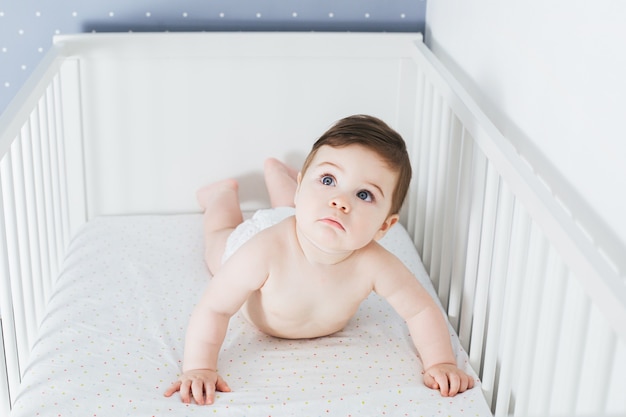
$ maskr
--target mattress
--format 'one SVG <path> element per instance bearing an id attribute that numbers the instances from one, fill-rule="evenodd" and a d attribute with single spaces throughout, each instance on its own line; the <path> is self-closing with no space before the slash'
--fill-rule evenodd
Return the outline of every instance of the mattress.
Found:
<path id="1" fill-rule="evenodd" d="M 167 399 L 162 394 L 180 373 L 185 332 L 189 316 L 210 276 L 203 262 L 202 216 L 198 214 L 100 217 L 88 222 L 72 241 L 23 379 L 23 384 L 12 411 L 12 416 L 174 416 L 211 415 L 230 416 L 385 415 L 434 416 L 491 416 L 479 385 L 451 399 L 423 386 L 420 363 L 403 321 L 384 300 L 373 294 L 366 300 L 344 330 L 327 337 L 303 340 L 285 340 L 264 335 L 238 315 L 232 317 L 219 360 L 219 370 L 234 391 L 218 394 L 214 406 L 183 405 L 178 394 Z M 393 227 L 381 243 L 398 256 L 434 296 L 434 290 L 406 231 L 400 225 Z M 452 329 L 451 336 L 459 365 L 476 377 Z"/>

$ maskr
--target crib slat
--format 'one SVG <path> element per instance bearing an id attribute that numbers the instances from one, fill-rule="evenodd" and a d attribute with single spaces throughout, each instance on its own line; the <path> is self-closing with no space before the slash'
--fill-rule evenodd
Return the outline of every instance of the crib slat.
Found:
<path id="1" fill-rule="evenodd" d="M 420 167 L 416 166 L 413 161 L 419 161 L 423 150 L 423 139 L 421 134 L 423 123 L 423 116 L 425 104 L 424 100 L 425 94 L 425 74 L 420 70 L 418 70 L 416 92 L 417 96 L 415 114 L 415 124 L 414 135 L 410 150 L 410 156 L 413 166 L 412 165 L 413 174 L 412 179 L 407 197 L 407 230 L 413 238 L 414 243 L 421 257 L 421 254 L 417 243 L 422 237 L 418 235 L 418 209 L 420 205 L 418 198 L 418 191 L 420 184 Z"/>
<path id="2" fill-rule="evenodd" d="M 487 322 L 487 310 L 489 302 L 489 291 L 495 233 L 495 226 L 498 208 L 499 176 L 492 166 L 488 164 L 487 168 L 481 225 L 479 254 L 475 280 L 469 287 L 474 287 L 474 296 L 473 305 L 467 307 L 472 308 L 471 338 L 469 352 L 471 365 L 479 372 L 482 368 L 483 344 Z"/>
<path id="3" fill-rule="evenodd" d="M 58 268 L 58 249 L 55 243 L 55 222 L 53 210 L 54 205 L 53 196 L 52 178 L 53 174 L 51 166 L 51 153 L 50 144 L 54 133 L 53 118 L 51 118 L 50 110 L 48 104 L 48 94 L 46 93 L 40 102 L 40 115 L 42 131 L 41 132 L 41 146 L 43 179 L 44 213 L 46 219 L 45 223 L 47 232 L 45 241 L 48 248 L 49 254 L 50 269 L 49 280 L 56 276 Z M 52 281 L 48 284 L 52 288 Z"/>
<path id="4" fill-rule="evenodd" d="M 19 258 L 14 259 L 16 263 L 19 262 L 20 274 L 20 281 L 22 288 L 22 303 L 26 325 L 24 330 L 26 333 L 26 352 L 29 351 L 32 344 L 35 338 L 38 325 L 37 315 L 36 315 L 32 268 L 26 197 L 26 188 L 24 176 L 24 155 L 22 151 L 23 137 L 18 137 L 13 143 L 11 156 L 12 170 L 10 176 L 7 180 L 12 182 L 12 189 L 14 197 L 15 217 L 15 223 L 11 228 L 14 234 L 18 245 L 17 250 Z"/>
<path id="5" fill-rule="evenodd" d="M 474 304 L 474 296 L 476 292 L 476 280 L 478 269 L 478 263 L 480 252 L 480 238 L 482 226 L 484 197 L 487 172 L 487 161 L 482 153 L 476 148 L 474 148 L 474 155 L 472 180 L 473 186 L 472 191 L 466 254 L 467 260 L 465 268 L 465 274 L 463 282 L 463 293 L 461 303 L 461 311 L 473 312 Z M 462 313 L 459 329 L 459 337 L 464 348 L 469 352 L 473 319 L 471 314 Z"/>
<path id="6" fill-rule="evenodd" d="M 61 180 L 58 163 L 59 159 L 58 150 L 58 137 L 61 133 L 58 126 L 59 118 L 57 110 L 55 95 L 54 84 L 50 84 L 46 96 L 47 117 L 50 133 L 48 144 L 47 143 L 50 175 L 49 179 L 50 195 L 50 204 L 49 209 L 51 216 L 53 235 L 53 245 L 55 249 L 55 277 L 62 262 L 63 236 L 62 215 L 60 191 L 60 182 Z"/>
<path id="7" fill-rule="evenodd" d="M 10 153 L 6 155 L 0 166 L 0 174 L 2 185 L 4 213 L 3 212 L 4 223 L 4 228 L 6 236 L 5 240 L 9 273 L 8 278 L 11 282 L 11 291 L 13 315 L 13 319 L 15 326 L 15 335 L 17 344 L 19 365 L 19 369 L 24 369 L 29 351 L 29 344 L 27 330 L 27 324 L 25 308 L 25 300 L 23 286 L 23 274 L 20 251 L 19 234 L 17 226 L 16 203 L 17 199 L 14 184 L 13 170 L 14 146 Z"/>
<path id="8" fill-rule="evenodd" d="M 435 139 L 438 145 L 437 159 L 435 163 L 436 170 L 435 175 L 436 181 L 432 181 L 433 189 L 433 198 L 432 229 L 430 239 L 430 245 L 431 249 L 429 265 L 430 275 L 436 291 L 439 291 L 440 283 L 440 271 L 442 239 L 446 197 L 447 169 L 448 156 L 450 145 L 450 135 L 451 113 L 449 108 L 446 104 L 442 102 L 442 110 L 439 123 L 439 134 Z"/>
<path id="9" fill-rule="evenodd" d="M 12 295 L 13 291 L 11 278 L 9 251 L 9 239 L 5 226 L 6 220 L 5 213 L 4 190 L 2 182 L 0 182 L 0 264 L 2 280 L 1 282 L 2 286 L 0 293 L 0 315 L 2 327 L 2 334 L 4 349 L 4 360 L 6 364 L 6 369 L 9 399 L 14 398 L 20 381 L 19 352 L 17 332 Z"/>
<path id="10" fill-rule="evenodd" d="M 622 339 L 616 339 L 615 355 L 613 356 L 612 371 L 608 380 L 607 399 L 605 409 L 607 415 L 618 415 L 626 410 L 626 397 L 623 392 L 623 369 L 626 369 L 626 341 Z"/>
<path id="11" fill-rule="evenodd" d="M 429 143 L 428 165 L 426 190 L 424 226 L 423 252 L 422 261 L 427 271 L 431 273 L 431 262 L 433 230 L 435 219 L 435 209 L 437 198 L 437 188 L 436 190 L 438 168 L 437 164 L 440 147 L 439 137 L 440 125 L 443 109 L 443 105 L 441 98 L 438 94 L 434 94 L 431 111 L 431 119 L 429 123 L 430 130 L 427 139 Z M 431 280 L 436 289 L 437 286 L 436 277 L 431 276 Z"/>
<path id="12" fill-rule="evenodd" d="M 610 373 L 616 346 L 616 336 L 597 307 L 593 304 L 589 316 L 589 328 L 584 350 L 586 355 L 580 359 L 581 372 L 576 407 L 577 414 L 596 415 L 605 413 L 608 391 L 605 384 L 610 378 Z"/>
<path id="13" fill-rule="evenodd" d="M 493 264 L 491 270 L 489 296 L 487 311 L 487 327 L 484 345 L 484 362 L 481 377 L 483 391 L 489 404 L 493 404 L 495 391 L 498 383 L 497 374 L 499 363 L 503 322 L 505 291 L 507 284 L 507 270 L 509 263 L 509 253 L 512 229 L 514 205 L 514 197 L 504 182 L 500 182 L 498 210 L 496 221 L 493 254 Z"/>
<path id="14" fill-rule="evenodd" d="M 590 308 L 590 301 L 578 281 L 569 273 L 564 292 L 563 313 L 563 319 L 559 335 L 559 354 L 555 360 L 554 381 L 558 381 L 558 385 L 554 386 L 551 393 L 550 409 L 553 414 L 562 415 L 574 415 L 576 400 L 579 395 L 579 386 L 581 367 L 577 366 L 585 356 L 584 349 L 587 332 Z"/>
<path id="15" fill-rule="evenodd" d="M 59 248 L 58 239 L 60 236 L 57 223 L 58 201 L 56 186 L 58 179 L 58 174 L 56 169 L 56 136 L 57 132 L 55 111 L 52 85 L 49 85 L 43 100 L 45 107 L 45 114 L 42 114 L 46 120 L 48 135 L 42 146 L 44 153 L 44 164 L 49 174 L 46 177 L 47 202 L 46 210 L 50 224 L 50 245 L 53 250 L 53 256 L 52 258 L 54 267 L 53 272 L 55 277 L 61 260 L 59 258 Z"/>
<path id="16" fill-rule="evenodd" d="M 461 307 L 463 292 L 463 281 L 465 274 L 467 247 L 469 232 L 472 196 L 472 178 L 474 147 L 473 139 L 465 129 L 462 136 L 462 147 L 459 182 L 458 208 L 455 214 L 455 235 L 452 262 L 453 260 L 451 275 L 451 287 L 448 306 L 448 318 L 451 324 L 457 333 L 460 333 L 460 328 Z"/>
<path id="17" fill-rule="evenodd" d="M 424 101 L 422 113 L 422 124 L 419 135 L 420 139 L 419 160 L 417 169 L 416 188 L 416 192 L 417 204 L 415 214 L 415 222 L 414 241 L 418 252 L 424 259 L 424 248 L 426 213 L 426 204 L 428 197 L 428 183 L 431 179 L 428 177 L 431 146 L 431 142 L 429 138 L 431 128 L 430 124 L 432 119 L 433 97 L 433 92 L 432 85 L 426 84 L 424 90 Z"/>
<path id="18" fill-rule="evenodd" d="M 3 415 L 9 415 L 11 402 L 9 386 L 9 376 L 7 373 L 7 367 L 8 363 L 6 353 L 6 347 L 4 339 L 5 337 L 5 332 L 3 327 L 2 312 L 2 308 L 0 308 L 0 380 L 0 413 Z M 0 291 L 5 291 L 4 285 L 0 286 Z M 0 303 L 2 303 L 2 299 L 0 297 Z"/>
<path id="19" fill-rule="evenodd" d="M 537 330 L 537 340 L 535 348 L 535 359 L 532 371 L 535 381 L 542 381 L 541 384 L 534 383 L 530 385 L 530 392 L 529 413 L 534 414 L 548 414 L 552 390 L 560 388 L 560 382 L 554 380 L 555 366 L 557 360 L 559 340 L 559 330 L 562 324 L 564 295 L 567 275 L 567 269 L 560 259 L 554 248 L 550 247 L 548 253 L 549 260 L 545 275 L 540 278 L 544 284 L 541 296 L 540 311 L 540 318 Z"/>
<path id="20" fill-rule="evenodd" d="M 547 257 L 548 241 L 533 223 L 531 230 L 530 249 L 523 293 L 523 300 L 518 338 L 520 344 L 518 358 L 518 384 L 516 392 L 516 400 L 515 415 L 528 415 L 529 390 L 534 378 L 532 371 L 536 355 L 537 337 L 537 328 L 539 320 L 539 302 L 543 288 Z"/>
<path id="21" fill-rule="evenodd" d="M 512 393 L 518 364 L 517 349 L 520 342 L 518 335 L 519 324 L 521 319 L 522 301 L 520 296 L 523 290 L 525 279 L 530 240 L 531 221 L 526 211 L 517 201 L 514 205 L 513 220 L 513 227 L 511 233 L 510 252 L 507 270 L 507 279 L 504 297 L 502 317 L 503 321 L 502 342 L 497 396 L 493 405 L 496 416 L 507 416 L 513 411 L 514 405 Z"/>
<path id="22" fill-rule="evenodd" d="M 460 122 L 457 117 L 453 117 L 451 123 L 449 139 L 449 155 L 446 164 L 448 171 L 446 176 L 447 180 L 445 186 L 445 198 L 443 210 L 444 212 L 442 219 L 443 225 L 441 234 L 442 238 L 441 247 L 441 252 L 439 266 L 439 282 L 438 295 L 441 302 L 445 309 L 448 310 L 449 306 L 450 293 L 454 252 L 453 246 L 455 229 L 455 216 L 457 205 L 457 198 L 459 190 L 459 175 L 461 163 L 462 137 L 463 130 Z"/>
<path id="23" fill-rule="evenodd" d="M 37 235 L 35 239 L 39 247 L 39 268 L 42 274 L 42 294 L 41 298 L 46 301 L 50 295 L 51 289 L 50 277 L 52 273 L 50 262 L 50 254 L 47 245 L 48 240 L 46 216 L 46 212 L 43 175 L 44 175 L 41 147 L 42 137 L 40 123 L 39 106 L 32 113 L 30 120 L 32 135 L 30 143 L 33 157 L 33 172 L 35 196 L 35 204 L 37 216 Z"/>
<path id="24" fill-rule="evenodd" d="M 66 169 L 65 148 L 65 139 L 63 119 L 63 106 L 61 98 L 61 85 L 60 76 L 56 75 L 53 81 L 53 92 L 57 131 L 56 139 L 56 144 L 57 176 L 59 199 L 58 216 L 58 220 L 61 233 L 59 234 L 61 247 L 64 253 L 70 239 L 68 198 Z"/>
<path id="25" fill-rule="evenodd" d="M 24 192 L 26 208 L 25 213 L 28 229 L 28 233 L 25 237 L 29 243 L 28 251 L 30 259 L 31 282 L 34 300 L 34 307 L 36 323 L 39 323 L 43 315 L 45 302 L 43 286 L 42 267 L 39 236 L 35 184 L 35 180 L 33 162 L 32 142 L 33 140 L 30 123 L 26 123 L 23 127 L 21 132 L 22 166 L 23 170 L 21 174 L 24 180 Z"/>

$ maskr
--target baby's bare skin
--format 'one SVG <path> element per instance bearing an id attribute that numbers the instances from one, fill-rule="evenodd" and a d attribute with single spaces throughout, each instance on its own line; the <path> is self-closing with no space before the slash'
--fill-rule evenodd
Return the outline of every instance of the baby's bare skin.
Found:
<path id="1" fill-rule="evenodd" d="M 456 367 L 446 322 L 438 306 L 401 261 L 377 243 L 398 220 L 398 214 L 390 214 L 391 200 L 397 176 L 374 151 L 359 145 L 336 148 L 325 145 L 319 149 L 309 168 L 295 179 L 291 170 L 272 159 L 266 167 L 266 180 L 271 178 L 281 187 L 268 187 L 272 203 L 295 203 L 296 215 L 258 233 L 242 246 L 222 265 L 221 260 L 228 236 L 242 220 L 235 180 L 225 180 L 198 191 L 198 199 L 205 210 L 206 262 L 214 274 L 191 317 L 187 333 L 182 377 L 164 393 L 167 397 L 180 390 L 183 402 L 212 403 L 215 391 L 230 391 L 228 385 L 217 373 L 218 354 L 226 334 L 229 318 L 240 310 L 252 324 L 267 334 L 284 338 L 310 338 L 324 336 L 340 331 L 353 316 L 362 301 L 373 291 L 384 297 L 406 322 L 423 363 L 425 384 L 449 397 L 472 387 L 473 379 Z"/>
<path id="2" fill-rule="evenodd" d="M 374 290 L 375 277 L 381 273 L 375 265 L 391 265 L 398 260 L 375 242 L 360 250 L 338 265 L 311 264 L 304 256 L 297 242 L 295 218 L 290 217 L 277 225 L 260 233 L 255 238 L 259 243 L 252 242 L 248 251 L 261 251 L 265 253 L 280 253 L 282 256 L 270 256 L 267 267 L 269 273 L 261 288 L 255 291 L 249 296 L 242 309 L 244 316 L 262 331 L 270 335 L 285 338 L 311 338 L 324 336 L 340 331 L 355 314 L 361 302 Z M 272 246 L 267 246 L 264 242 L 272 242 Z M 236 258 L 246 256 L 245 252 Z"/>

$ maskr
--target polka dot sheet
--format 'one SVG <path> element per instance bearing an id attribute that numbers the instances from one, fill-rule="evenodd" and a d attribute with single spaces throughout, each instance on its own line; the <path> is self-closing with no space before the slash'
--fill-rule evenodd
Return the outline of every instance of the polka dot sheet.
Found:
<path id="1" fill-rule="evenodd" d="M 100 217 L 93 220 L 77 235 L 71 246 L 23 380 L 23 388 L 15 403 L 12 416 L 240 416 L 356 416 L 373 415 L 412 416 L 490 416 L 479 386 L 451 399 L 423 386 L 420 363 L 404 323 L 384 300 L 372 293 L 344 330 L 328 337 L 303 340 L 277 339 L 261 333 L 237 314 L 232 318 L 219 360 L 219 371 L 233 389 L 232 393 L 218 393 L 215 404 L 210 406 L 183 404 L 178 395 L 166 399 L 162 394 L 180 372 L 186 327 L 190 313 L 210 277 L 203 263 L 202 219 L 200 215 Z M 407 233 L 401 226 L 395 226 L 382 243 L 403 260 L 421 282 L 434 292 Z M 460 366 L 473 373 L 467 364 L 467 356 L 451 333 Z"/>

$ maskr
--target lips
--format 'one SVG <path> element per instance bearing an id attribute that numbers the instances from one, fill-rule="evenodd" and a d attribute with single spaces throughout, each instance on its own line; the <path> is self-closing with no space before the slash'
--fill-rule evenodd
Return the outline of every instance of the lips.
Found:
<path id="1" fill-rule="evenodd" d="M 324 218 L 320 219 L 321 222 L 341 230 L 344 231 L 346 230 L 340 221 L 334 218 L 326 217 L 328 218 Z"/>

